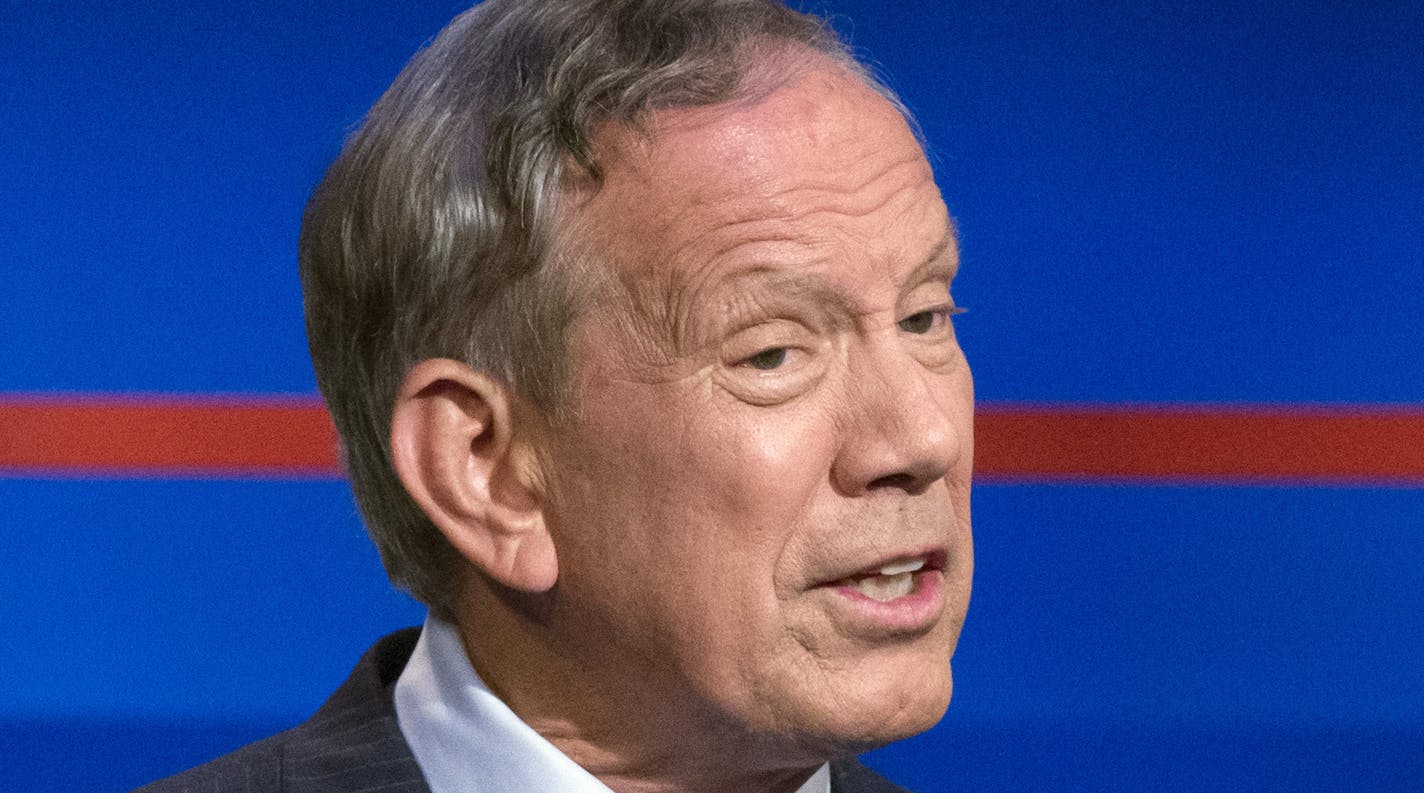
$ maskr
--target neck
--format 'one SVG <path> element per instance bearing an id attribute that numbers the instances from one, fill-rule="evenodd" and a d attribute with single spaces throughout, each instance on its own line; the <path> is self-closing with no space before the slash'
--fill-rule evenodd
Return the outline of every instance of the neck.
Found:
<path id="1" fill-rule="evenodd" d="M 698 708 L 697 698 L 650 680 L 596 679 L 584 673 L 581 661 L 594 648 L 569 648 L 559 643 L 546 621 L 552 619 L 547 603 L 517 601 L 538 596 L 489 592 L 494 596 L 460 612 L 456 621 L 468 659 L 487 686 L 526 724 L 616 793 L 795 793 L 825 761 L 821 757 L 789 748 L 784 741 L 760 738 L 709 708 Z"/>

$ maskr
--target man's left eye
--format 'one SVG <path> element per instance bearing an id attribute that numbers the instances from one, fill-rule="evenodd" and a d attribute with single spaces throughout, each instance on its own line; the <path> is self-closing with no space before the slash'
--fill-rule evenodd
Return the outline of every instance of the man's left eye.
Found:
<path id="1" fill-rule="evenodd" d="M 922 335 L 927 334 L 948 323 L 951 315 L 961 313 L 962 309 L 952 307 L 922 311 L 908 316 L 898 321 L 897 325 L 902 331 L 913 334 Z"/>
<path id="2" fill-rule="evenodd" d="M 927 334 L 944 318 L 944 312 L 939 310 L 930 310 L 916 313 L 902 319 L 897 324 L 902 331 L 914 334 Z"/>
<path id="3" fill-rule="evenodd" d="M 931 311 L 922 311 L 900 320 L 898 324 L 899 328 L 907 333 L 921 334 L 928 333 L 934 326 L 939 313 Z"/>

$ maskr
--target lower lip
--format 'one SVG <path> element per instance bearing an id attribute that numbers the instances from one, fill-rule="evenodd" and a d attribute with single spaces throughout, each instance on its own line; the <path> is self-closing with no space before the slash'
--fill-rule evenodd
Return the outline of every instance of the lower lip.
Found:
<path id="1" fill-rule="evenodd" d="M 834 595 L 836 618 L 845 632 L 868 639 L 891 639 L 922 634 L 933 628 L 938 622 L 944 607 L 943 572 L 936 568 L 915 573 L 915 590 L 904 596 L 886 601 L 875 600 L 851 586 L 844 585 L 828 587 Z"/>

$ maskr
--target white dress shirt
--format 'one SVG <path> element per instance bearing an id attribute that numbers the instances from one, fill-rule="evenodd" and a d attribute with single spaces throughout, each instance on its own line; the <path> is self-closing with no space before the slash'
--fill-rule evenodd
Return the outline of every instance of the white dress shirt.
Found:
<path id="1" fill-rule="evenodd" d="M 394 702 L 398 724 L 433 793 L 533 793 L 540 790 L 558 793 L 612 793 L 609 788 L 539 735 L 493 694 L 475 672 L 466 655 L 457 629 L 449 623 L 429 615 L 410 660 L 395 683 Z M 823 765 L 796 793 L 830 793 L 829 765 Z"/>

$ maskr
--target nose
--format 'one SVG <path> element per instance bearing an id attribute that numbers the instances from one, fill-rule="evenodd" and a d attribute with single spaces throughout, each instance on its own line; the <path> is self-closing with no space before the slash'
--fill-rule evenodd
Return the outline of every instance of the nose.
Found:
<path id="1" fill-rule="evenodd" d="M 973 395 L 968 366 L 960 355 L 949 372 L 930 369 L 903 351 L 866 351 L 858 360 L 852 359 L 845 389 L 846 399 L 842 439 L 831 472 L 832 484 L 841 495 L 854 496 L 892 490 L 917 495 L 948 474 L 964 454 L 972 454 Z"/>

